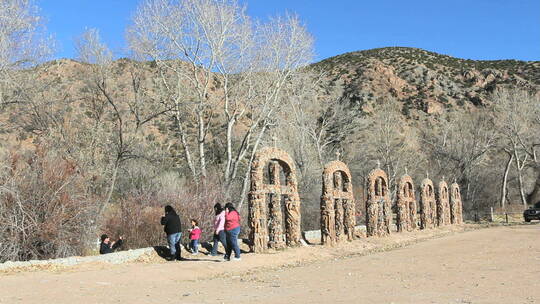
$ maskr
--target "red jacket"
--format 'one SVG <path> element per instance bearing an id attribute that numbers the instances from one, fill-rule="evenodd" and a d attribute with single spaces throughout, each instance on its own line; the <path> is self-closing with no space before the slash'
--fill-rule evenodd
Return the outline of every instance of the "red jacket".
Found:
<path id="1" fill-rule="evenodd" d="M 198 227 L 194 227 L 196 228 L 191 229 L 189 237 L 190 237 L 190 240 L 198 240 L 200 238 L 202 230 Z"/>
<path id="2" fill-rule="evenodd" d="M 236 211 L 232 211 L 227 213 L 226 212 L 225 221 L 225 230 L 229 231 L 240 226 L 240 216 L 238 212 Z"/>

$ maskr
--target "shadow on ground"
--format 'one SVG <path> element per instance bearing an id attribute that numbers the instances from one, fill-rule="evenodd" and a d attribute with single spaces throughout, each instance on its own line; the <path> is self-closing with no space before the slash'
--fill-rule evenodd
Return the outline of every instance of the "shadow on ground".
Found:
<path id="1" fill-rule="evenodd" d="M 221 262 L 221 260 L 212 259 L 200 258 L 193 256 L 184 248 L 181 250 L 181 254 L 180 261 L 193 262 Z M 164 246 L 154 246 L 153 248 L 158 256 L 165 260 L 167 260 L 170 256 L 170 252 L 168 247 Z M 199 254 L 203 255 L 202 253 Z M 189 257 L 184 257 L 187 256 Z"/>

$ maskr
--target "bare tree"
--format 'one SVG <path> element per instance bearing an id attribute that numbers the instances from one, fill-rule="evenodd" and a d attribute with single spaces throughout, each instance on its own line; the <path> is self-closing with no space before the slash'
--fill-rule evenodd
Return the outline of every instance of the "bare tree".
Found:
<path id="1" fill-rule="evenodd" d="M 473 204 L 477 208 L 476 196 L 483 186 L 483 172 L 489 164 L 491 153 L 495 151 L 498 138 L 497 134 L 493 131 L 493 117 L 491 113 L 479 110 L 469 113 L 447 112 L 436 120 L 428 121 L 426 125 L 421 131 L 421 144 L 433 162 L 427 164 L 433 168 L 437 168 L 439 176 L 444 175 L 449 178 L 455 178 L 462 187 L 464 193 L 463 200 L 469 204 Z"/>
<path id="2" fill-rule="evenodd" d="M 296 16 L 289 16 L 271 19 L 268 23 L 254 22 L 246 15 L 244 7 L 234 0 L 208 0 L 182 1 L 148 0 L 140 5 L 133 19 L 133 24 L 128 31 L 128 39 L 133 50 L 156 62 L 161 74 L 163 89 L 163 98 L 170 102 L 174 109 L 173 116 L 186 162 L 193 178 L 206 177 L 208 169 L 207 147 L 210 141 L 224 147 L 223 152 L 219 151 L 219 162 L 223 165 L 223 179 L 228 188 L 239 178 L 244 178 L 241 191 L 245 195 L 249 164 L 264 134 L 280 106 L 286 101 L 287 85 L 290 79 L 302 72 L 301 68 L 312 60 L 312 39 Z M 238 174 L 242 168 L 245 174 Z"/>
<path id="3" fill-rule="evenodd" d="M 540 130 L 540 126 L 536 123 L 540 113 L 540 98 L 525 91 L 513 90 L 499 90 L 493 95 L 496 129 L 502 138 L 502 148 L 513 160 L 516 171 L 517 172 L 520 198 L 523 205 L 528 205 L 527 196 L 525 192 L 524 177 L 524 171 L 531 165 L 538 165 L 538 161 L 536 153 L 536 149 L 540 144 L 540 136 L 538 136 Z M 507 164 L 502 185 L 502 192 L 505 194 L 508 170 L 509 166 Z"/>
<path id="4" fill-rule="evenodd" d="M 24 103 L 29 103 L 33 101 L 35 97 L 33 87 L 35 83 L 35 73 L 31 70 L 22 71 L 25 69 L 29 69 L 42 62 L 51 54 L 52 46 L 52 41 L 47 35 L 43 21 L 39 14 L 38 10 L 33 1 L 29 0 L 4 0 L 0 2 L 0 106 L 2 111 L 6 110 L 7 106 Z M 4 122 L 0 122 L 0 128 L 4 128 L 8 125 Z"/>
<path id="5" fill-rule="evenodd" d="M 380 101 L 373 106 L 365 115 L 365 127 L 359 132 L 350 146 L 351 152 L 354 154 L 355 162 L 362 165 L 357 170 L 364 176 L 378 164 L 387 172 L 389 180 L 389 188 L 394 199 L 398 175 L 404 173 L 408 170 L 411 173 L 417 169 L 425 160 L 419 146 L 418 136 L 413 128 L 408 124 L 400 110 L 400 103 L 395 99 L 391 97 Z"/>
<path id="6" fill-rule="evenodd" d="M 90 29 L 83 33 L 76 43 L 79 59 L 88 65 L 89 73 L 82 97 L 82 105 L 87 108 L 91 114 L 93 129 L 89 130 L 91 132 L 89 142 L 82 144 L 89 154 L 86 160 L 95 160 L 97 152 L 106 155 L 111 151 L 113 155 L 104 157 L 104 163 L 99 167 L 110 172 L 110 181 L 108 193 L 102 205 L 101 210 L 108 204 L 115 189 L 119 169 L 127 160 L 143 157 L 143 149 L 138 149 L 142 142 L 144 126 L 169 110 L 164 103 L 155 102 L 141 90 L 141 72 L 138 68 L 139 63 L 133 62 L 130 66 L 130 75 L 126 85 L 129 89 L 124 96 L 118 93 L 122 80 L 113 77 L 113 54 L 105 44 L 101 42 L 99 31 L 95 29 Z M 112 129 L 108 119 L 109 115 L 112 122 Z"/>

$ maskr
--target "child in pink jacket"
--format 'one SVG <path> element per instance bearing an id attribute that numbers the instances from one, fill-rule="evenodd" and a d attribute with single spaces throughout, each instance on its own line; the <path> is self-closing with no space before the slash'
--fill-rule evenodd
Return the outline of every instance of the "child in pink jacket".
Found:
<path id="1" fill-rule="evenodd" d="M 190 248 L 191 250 L 193 255 L 197 255 L 198 253 L 198 249 L 199 241 L 202 231 L 198 226 L 198 224 L 197 220 L 193 219 L 191 221 L 192 228 L 189 230 L 190 244 Z"/>

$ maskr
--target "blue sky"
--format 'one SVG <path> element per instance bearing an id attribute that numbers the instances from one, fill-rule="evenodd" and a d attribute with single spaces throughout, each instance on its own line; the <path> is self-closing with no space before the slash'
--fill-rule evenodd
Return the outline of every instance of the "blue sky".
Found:
<path id="1" fill-rule="evenodd" d="M 497 59 L 540 60 L 540 0 L 430 0 L 372 0 L 240 0 L 248 4 L 248 12 L 251 16 L 264 19 L 270 16 L 290 12 L 297 13 L 316 39 L 315 49 L 318 60 L 347 52 L 389 46 L 405 46 L 421 48 L 461 58 L 490 60 Z M 100 29 L 102 36 L 112 49 L 120 54 L 125 52 L 124 30 L 137 6 L 138 0 L 36 0 L 42 14 L 48 21 L 48 29 L 58 40 L 58 52 L 56 57 L 74 58 L 73 38 L 81 34 L 87 26 Z"/>

